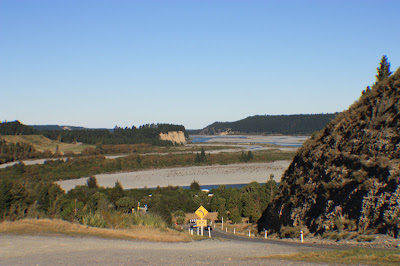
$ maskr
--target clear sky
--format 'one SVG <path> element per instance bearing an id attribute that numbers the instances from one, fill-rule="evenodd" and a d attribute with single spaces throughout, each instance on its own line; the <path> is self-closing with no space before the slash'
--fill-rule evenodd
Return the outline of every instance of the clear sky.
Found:
<path id="1" fill-rule="evenodd" d="M 19 120 L 25 124 L 52 124 L 91 127 L 137 126 L 148 123 L 171 123 L 184 125 L 188 129 L 202 128 L 216 121 L 235 121 L 253 115 L 328 113 L 346 110 L 360 96 L 363 89 L 374 82 L 381 55 L 388 55 L 392 72 L 400 66 L 400 1 L 368 0 L 325 1 L 191 0 L 174 1 L 164 0 L 0 0 L 0 120 Z"/>

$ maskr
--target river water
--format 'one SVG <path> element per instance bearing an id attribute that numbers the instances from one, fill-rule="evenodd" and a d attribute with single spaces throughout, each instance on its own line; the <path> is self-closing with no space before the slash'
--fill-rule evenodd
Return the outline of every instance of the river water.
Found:
<path id="1" fill-rule="evenodd" d="M 269 144 L 287 147 L 301 147 L 304 142 L 310 137 L 308 136 L 288 136 L 284 135 L 274 136 L 252 135 L 229 135 L 225 136 L 203 135 L 191 135 L 190 139 L 192 143 L 215 143 L 219 142 L 225 143 L 260 144 Z"/>

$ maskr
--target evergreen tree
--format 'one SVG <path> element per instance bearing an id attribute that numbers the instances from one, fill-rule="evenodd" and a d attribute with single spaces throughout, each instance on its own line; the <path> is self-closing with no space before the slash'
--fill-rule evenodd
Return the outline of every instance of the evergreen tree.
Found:
<path id="1" fill-rule="evenodd" d="M 240 162 L 247 162 L 247 157 L 244 151 L 242 151 L 240 158 L 239 157 Z"/>
<path id="2" fill-rule="evenodd" d="M 386 55 L 383 55 L 381 59 L 380 65 L 377 69 L 377 73 L 376 77 L 377 81 L 380 81 L 384 79 L 385 78 L 389 77 L 392 73 L 391 71 L 390 73 L 390 64 Z"/>
<path id="3" fill-rule="evenodd" d="M 87 179 L 87 183 L 86 183 L 89 188 L 98 188 L 98 185 L 96 177 L 92 176 L 91 176 Z"/>
<path id="4" fill-rule="evenodd" d="M 200 155 L 199 153 L 196 154 L 195 159 L 195 163 L 205 163 L 206 161 L 206 156 L 204 148 L 202 148 L 201 151 Z"/>
<path id="5" fill-rule="evenodd" d="M 200 186 L 199 182 L 194 180 L 190 185 L 190 189 L 196 191 L 197 191 L 201 190 L 201 186 Z"/>
<path id="6" fill-rule="evenodd" d="M 201 160 L 204 164 L 206 161 L 206 156 L 204 148 L 203 149 L 202 147 L 201 152 L 200 154 Z"/>
<path id="7" fill-rule="evenodd" d="M 117 180 L 114 187 L 110 190 L 109 194 L 109 198 L 111 202 L 115 204 L 119 199 L 125 196 L 125 194 L 122 186 L 118 180 Z"/>

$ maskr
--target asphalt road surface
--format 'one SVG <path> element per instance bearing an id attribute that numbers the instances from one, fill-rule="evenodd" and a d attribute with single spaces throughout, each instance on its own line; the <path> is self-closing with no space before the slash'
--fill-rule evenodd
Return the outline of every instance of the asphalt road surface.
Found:
<path id="1" fill-rule="evenodd" d="M 213 239 L 183 243 L 166 243 L 120 240 L 111 240 L 88 237 L 69 237 L 0 235 L 0 265 L 92 265 L 96 264 L 107 265 L 202 265 L 212 264 L 245 265 L 319 265 L 315 263 L 295 262 L 271 259 L 264 259 L 259 257 L 276 254 L 290 254 L 309 251 L 314 251 L 320 249 L 303 246 L 283 245 L 274 243 L 230 240 L 217 240 Z"/>

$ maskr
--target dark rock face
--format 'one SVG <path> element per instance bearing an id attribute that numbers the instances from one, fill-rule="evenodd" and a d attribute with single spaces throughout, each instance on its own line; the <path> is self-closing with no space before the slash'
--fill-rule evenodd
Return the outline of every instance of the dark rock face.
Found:
<path id="1" fill-rule="evenodd" d="M 397 237 L 400 231 L 400 188 L 399 184 L 400 160 L 400 69 L 393 75 L 374 85 L 371 90 L 365 91 L 358 101 L 353 104 L 348 110 L 342 113 L 322 130 L 311 137 L 300 149 L 282 178 L 280 191 L 274 200 L 267 208 L 258 222 L 259 231 L 266 229 L 272 231 L 278 231 L 285 226 L 296 226 L 307 227 L 311 233 L 322 233 L 328 230 L 372 231 L 389 234 Z"/>

